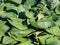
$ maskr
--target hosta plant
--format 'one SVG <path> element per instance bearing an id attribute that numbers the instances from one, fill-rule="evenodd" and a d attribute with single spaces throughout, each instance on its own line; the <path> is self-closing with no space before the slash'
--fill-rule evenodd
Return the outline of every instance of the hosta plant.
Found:
<path id="1" fill-rule="evenodd" d="M 60 45 L 60 0 L 0 0 L 0 45 Z"/>

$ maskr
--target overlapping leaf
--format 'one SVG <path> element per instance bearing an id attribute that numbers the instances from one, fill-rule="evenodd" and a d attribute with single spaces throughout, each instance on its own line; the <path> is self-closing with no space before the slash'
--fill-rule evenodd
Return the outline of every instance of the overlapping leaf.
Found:
<path id="1" fill-rule="evenodd" d="M 59 17 L 60 13 L 60 0 L 0 0 L 0 45 L 60 45 L 60 15 Z"/>

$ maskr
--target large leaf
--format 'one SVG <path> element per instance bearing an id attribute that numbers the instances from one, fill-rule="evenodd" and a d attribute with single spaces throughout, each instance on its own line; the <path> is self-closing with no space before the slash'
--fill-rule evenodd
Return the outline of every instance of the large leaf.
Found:
<path id="1" fill-rule="evenodd" d="M 6 10 L 11 10 L 12 12 L 12 9 L 18 12 L 18 13 L 23 12 L 27 9 L 23 6 L 25 5 L 20 4 L 22 5 L 16 6 L 13 4 L 7 3 L 5 4 Z"/>
<path id="2" fill-rule="evenodd" d="M 26 42 L 27 40 L 27 38 L 19 37 L 17 37 L 10 33 L 8 33 L 11 37 L 18 41 L 22 42 Z"/>
<path id="3" fill-rule="evenodd" d="M 18 13 L 26 11 L 26 7 L 25 9 L 24 5 L 20 4 L 22 5 L 15 6 L 14 4 L 7 3 L 5 4 L 6 10 L 11 10 L 12 12 L 12 9 L 18 12 Z"/>
<path id="4" fill-rule="evenodd" d="M 53 36 L 54 35 L 47 34 L 45 35 L 39 36 L 39 39 L 42 44 L 45 45 L 45 41 L 49 38 Z"/>
<path id="5" fill-rule="evenodd" d="M 12 20 L 8 20 L 9 22 L 10 23 L 15 27 L 19 29 L 23 29 L 21 30 L 27 29 L 27 27 L 23 25 L 21 21 L 24 21 L 18 18 L 17 19 L 17 15 L 13 13 L 7 13 L 3 11 L 1 12 L 0 13 L 2 17 L 7 17 L 11 19 Z M 15 16 L 14 17 L 14 15 L 15 15 Z M 18 22 L 19 22 L 19 23 L 18 24 Z"/>
<path id="6" fill-rule="evenodd" d="M 7 23 L 1 20 L 0 21 L 0 41 L 2 41 L 1 38 L 2 40 L 2 35 L 3 37 L 9 28 L 7 25 L 4 24 Z"/>
<path id="7" fill-rule="evenodd" d="M 60 28 L 57 26 L 56 26 L 46 29 L 46 31 L 54 35 L 59 36 L 60 36 Z"/>
<path id="8" fill-rule="evenodd" d="M 16 18 L 17 18 L 17 15 L 14 13 L 10 12 L 8 13 L 4 11 L 0 11 L 0 17 L 5 18 L 6 18 L 6 17 L 11 19 Z"/>
<path id="9" fill-rule="evenodd" d="M 46 45 L 60 45 L 60 40 L 59 40 L 55 37 L 50 37 L 52 38 L 48 38 L 46 41 Z"/>
<path id="10" fill-rule="evenodd" d="M 39 28 L 47 28 L 52 26 L 52 22 L 51 22 L 45 21 L 47 22 L 42 22 L 38 23 Z"/>
<path id="11" fill-rule="evenodd" d="M 51 27 L 55 25 L 53 21 L 53 16 L 47 16 L 49 17 L 45 17 L 38 20 L 37 23 L 40 29 L 41 28 L 46 28 Z"/>
<path id="12" fill-rule="evenodd" d="M 34 32 L 36 31 L 33 29 L 29 29 L 22 31 L 18 29 L 14 28 L 13 27 L 9 33 L 13 35 L 14 35 L 19 38 L 20 37 L 24 37 L 29 35 L 33 33 Z M 13 34 L 13 32 L 14 32 L 14 33 Z M 27 32 L 28 32 L 28 33 L 27 34 Z"/>
<path id="13" fill-rule="evenodd" d="M 13 18 L 12 20 L 8 20 L 10 24 L 19 29 L 23 30 L 27 29 L 27 26 L 23 25 L 19 18 Z"/>
<path id="14" fill-rule="evenodd" d="M 12 9 L 17 10 L 17 8 L 14 4 L 8 3 L 5 4 L 6 10 L 11 10 Z"/>

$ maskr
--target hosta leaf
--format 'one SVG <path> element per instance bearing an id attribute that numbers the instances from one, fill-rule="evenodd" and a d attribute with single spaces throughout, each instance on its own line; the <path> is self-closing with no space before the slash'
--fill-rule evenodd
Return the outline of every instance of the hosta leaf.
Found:
<path id="1" fill-rule="evenodd" d="M 22 31 L 18 29 L 14 28 L 13 27 L 9 33 L 13 35 L 14 35 L 19 38 L 19 37 L 23 37 L 28 36 L 28 35 L 33 33 L 34 32 L 36 31 L 33 29 L 29 29 Z M 13 34 L 13 32 L 14 32 L 14 33 Z M 27 32 L 28 32 L 28 33 L 27 34 Z"/>
<path id="2" fill-rule="evenodd" d="M 60 0 L 0 0 L 0 45 L 60 45 L 60 15 L 59 17 L 60 13 Z"/>
<path id="3" fill-rule="evenodd" d="M 28 12 L 30 11 L 25 11 L 25 15 L 29 18 L 34 19 L 34 13 L 32 11 Z"/>
<path id="4" fill-rule="evenodd" d="M 47 28 L 52 26 L 53 25 L 52 22 L 45 21 L 47 22 L 39 22 L 38 24 L 39 28 Z"/>
<path id="5" fill-rule="evenodd" d="M 13 4 L 7 3 L 5 4 L 6 10 L 11 10 L 12 9 L 17 10 L 17 7 Z"/>
<path id="6" fill-rule="evenodd" d="M 60 26 L 60 19 L 59 19 L 55 22 L 56 26 Z"/>
<path id="7" fill-rule="evenodd" d="M 13 20 L 13 19 L 18 17 L 17 14 L 10 12 L 8 13 L 4 11 L 1 11 L 0 13 L 0 17 L 4 18 L 8 18 L 12 20 Z"/>
<path id="8" fill-rule="evenodd" d="M 2 35 L 2 37 L 9 28 L 7 25 L 4 24 L 7 22 L 2 21 L 1 19 L 0 22 L 0 35 Z"/>
<path id="9" fill-rule="evenodd" d="M 0 10 L 1 12 L 4 8 L 4 4 L 3 0 L 0 0 Z"/>
<path id="10" fill-rule="evenodd" d="M 39 28 L 46 28 L 54 26 L 54 25 L 52 17 L 45 17 L 41 19 L 40 19 L 37 21 Z"/>
<path id="11" fill-rule="evenodd" d="M 41 9 L 40 13 L 43 13 L 45 15 L 51 15 L 51 11 L 45 6 L 43 5 L 39 8 L 41 8 L 40 11 Z"/>
<path id="12" fill-rule="evenodd" d="M 54 36 L 52 35 L 47 34 L 45 35 L 39 36 L 39 39 L 42 44 L 45 45 L 45 42 L 48 38 Z"/>
<path id="13" fill-rule="evenodd" d="M 22 12 L 23 12 L 27 9 L 23 6 L 25 5 L 19 5 L 17 8 L 17 12 L 19 13 Z"/>
<path id="14" fill-rule="evenodd" d="M 8 20 L 12 25 L 15 26 L 16 28 L 21 29 L 23 30 L 28 28 L 25 26 L 22 23 L 23 20 L 20 19 L 19 18 L 17 18 L 17 15 L 13 13 L 6 13 L 4 12 L 3 11 L 0 13 L 2 17 L 7 17 L 10 18 L 11 20 Z M 14 16 L 15 15 L 15 16 Z M 12 21 L 11 20 L 12 20 Z M 18 23 L 19 22 L 19 23 Z"/>
<path id="15" fill-rule="evenodd" d="M 6 24 L 5 26 L 6 21 L 5 23 L 4 21 L 0 20 L 0 41 L 2 41 L 1 38 L 2 40 L 2 36 L 4 36 L 6 32 L 9 28 Z"/>
<path id="16" fill-rule="evenodd" d="M 12 19 L 10 20 L 15 20 L 13 19 L 18 18 L 17 14 L 10 12 L 9 13 L 5 13 L 7 18 Z"/>
<path id="17" fill-rule="evenodd" d="M 38 20 L 38 22 L 41 21 L 53 21 L 53 16 L 45 16 L 45 17 Z"/>
<path id="18" fill-rule="evenodd" d="M 16 40 L 22 42 L 26 42 L 27 40 L 27 38 L 19 37 L 17 37 L 10 33 L 7 33 Z"/>
<path id="19" fill-rule="evenodd" d="M 46 41 L 46 45 L 60 45 L 60 40 L 59 40 L 55 37 L 50 37 L 52 38 L 48 38 Z"/>
<path id="20" fill-rule="evenodd" d="M 0 11 L 0 17 L 6 17 L 6 12 L 2 11 Z"/>
<path id="21" fill-rule="evenodd" d="M 37 22 L 33 19 L 30 19 L 30 24 L 34 27 L 38 28 Z"/>
<path id="22" fill-rule="evenodd" d="M 12 44 L 16 43 L 16 39 L 15 41 L 13 38 L 6 36 L 3 38 L 3 44 Z"/>
<path id="23" fill-rule="evenodd" d="M 26 3 L 25 1 L 24 6 L 28 9 L 30 9 L 32 5 L 33 6 L 35 4 L 35 0 L 26 0 Z"/>
<path id="24" fill-rule="evenodd" d="M 12 9 L 17 11 L 18 13 L 23 12 L 27 9 L 23 6 L 25 5 L 20 4 L 22 5 L 16 6 L 13 4 L 7 3 L 5 4 L 6 10 L 12 10 Z"/>
<path id="25" fill-rule="evenodd" d="M 54 9 L 59 3 L 59 0 L 47 0 L 47 4 L 50 9 Z"/>
<path id="26" fill-rule="evenodd" d="M 0 11 L 0 17 L 5 18 L 6 18 L 6 17 L 11 19 L 16 18 L 17 18 L 17 15 L 14 13 L 10 12 L 8 13 L 4 11 Z"/>
<path id="27" fill-rule="evenodd" d="M 23 30 L 27 29 L 27 26 L 23 25 L 19 18 L 13 18 L 11 22 L 11 20 L 8 20 L 10 24 L 19 29 Z"/>
<path id="28" fill-rule="evenodd" d="M 56 26 L 46 29 L 46 31 L 54 35 L 60 36 L 60 30 L 58 26 Z"/>
<path id="29" fill-rule="evenodd" d="M 56 6 L 55 10 L 56 14 L 60 14 L 60 3 Z"/>

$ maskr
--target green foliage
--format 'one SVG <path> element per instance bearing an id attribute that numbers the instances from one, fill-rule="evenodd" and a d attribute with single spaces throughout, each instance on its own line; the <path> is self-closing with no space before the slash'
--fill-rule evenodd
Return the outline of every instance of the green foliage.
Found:
<path id="1" fill-rule="evenodd" d="M 47 0 L 47 4 L 50 9 L 54 9 L 59 3 L 59 0 Z"/>
<path id="2" fill-rule="evenodd" d="M 56 14 L 60 14 L 60 3 L 59 3 L 56 8 L 55 10 Z"/>
<path id="3" fill-rule="evenodd" d="M 12 44 L 16 43 L 16 39 L 15 41 L 13 38 L 6 36 L 5 36 L 3 40 L 3 43 L 6 44 Z"/>
<path id="4" fill-rule="evenodd" d="M 0 0 L 0 45 L 60 45 L 60 15 L 59 17 L 60 13 L 60 1 L 58 0 Z"/>

